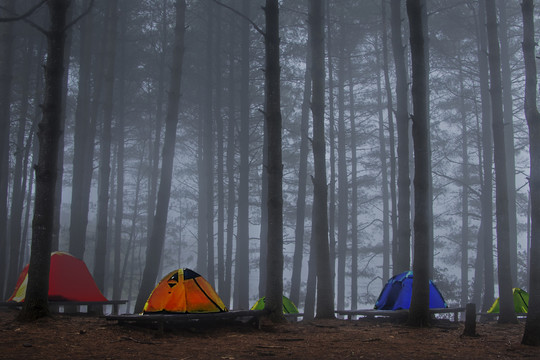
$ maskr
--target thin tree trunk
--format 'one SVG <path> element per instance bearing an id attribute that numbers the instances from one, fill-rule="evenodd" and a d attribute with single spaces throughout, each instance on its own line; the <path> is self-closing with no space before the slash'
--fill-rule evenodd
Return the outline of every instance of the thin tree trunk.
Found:
<path id="1" fill-rule="evenodd" d="M 351 309 L 356 311 L 358 303 L 358 220 L 357 216 L 358 210 L 358 192 L 357 169 L 357 138 L 356 127 L 355 104 L 355 99 L 353 77 L 353 69 L 351 57 L 349 55 L 348 60 L 349 92 L 349 105 L 351 135 L 351 183 L 352 187 L 351 192 Z"/>
<path id="2" fill-rule="evenodd" d="M 147 215 L 147 237 L 151 237 L 153 220 L 155 213 L 157 188 L 159 172 L 161 139 L 161 135 L 163 119 L 163 101 L 165 89 L 165 78 L 166 62 L 168 42 L 168 36 L 167 12 L 168 8 L 167 3 L 168 0 L 163 0 L 161 15 L 161 32 L 160 45 L 161 51 L 159 60 L 158 85 L 158 89 L 156 101 L 156 114 L 154 128 L 154 138 L 150 151 L 151 157 L 150 161 L 152 170 L 149 183 L 149 191 L 147 203 L 148 208 Z"/>
<path id="3" fill-rule="evenodd" d="M 8 217 L 8 198 L 9 176 L 9 150 L 11 106 L 11 102 L 13 63 L 13 58 L 14 26 L 12 22 L 9 22 L 0 24 L 0 62 L 0 271 L 3 273 L 0 276 L 0 296 L 4 297 L 4 293 L 7 270 L 8 258 L 8 239 L 7 233 Z M 15 4 L 15 0 L 4 0 L 0 3 L 7 11 L 13 11 Z"/>
<path id="4" fill-rule="evenodd" d="M 101 128 L 98 193 L 98 200 L 94 270 L 93 275 L 97 286 L 103 293 L 105 290 L 106 254 L 107 254 L 110 184 L 111 163 L 110 164 L 114 91 L 114 71 L 116 52 L 116 46 L 118 15 L 118 0 L 112 0 L 108 3 L 106 25 L 106 44 L 104 78 L 104 89 L 103 122 Z"/>
<path id="5" fill-rule="evenodd" d="M 306 45 L 306 68 L 304 76 L 304 81 L 303 98 L 300 129 L 300 148 L 299 159 L 298 182 L 298 191 L 296 205 L 295 247 L 293 258 L 293 266 L 291 280 L 291 288 L 289 298 L 293 303 L 298 305 L 300 299 L 301 277 L 303 261 L 305 229 L 306 201 L 307 175 L 307 171 L 309 147 L 308 139 L 309 135 L 309 109 L 311 97 L 311 82 L 312 77 L 311 73 L 310 40 L 308 31 L 308 37 Z"/>
<path id="6" fill-rule="evenodd" d="M 517 220 L 516 197 L 515 170 L 515 158 L 513 112 L 512 84 L 510 63 L 508 30 L 509 26 L 507 12 L 507 2 L 498 0 L 499 5 L 500 31 L 501 68 L 503 99 L 503 110 L 505 147 L 508 180 L 508 211 L 509 229 L 510 259 L 510 267 L 512 284 L 517 284 L 518 261 L 517 240 Z"/>
<path id="7" fill-rule="evenodd" d="M 235 133 L 236 122 L 235 105 L 236 101 L 235 96 L 236 91 L 235 86 L 236 81 L 235 76 L 234 48 L 235 42 L 234 22 L 230 24 L 230 41 L 229 46 L 231 50 L 229 54 L 229 92 L 228 109 L 227 138 L 227 156 L 226 163 L 228 183 L 227 194 L 227 227 L 225 259 L 225 281 L 226 287 L 219 291 L 226 306 L 230 309 L 231 294 L 231 290 L 233 286 L 232 271 L 232 263 L 234 232 L 235 208 L 236 203 L 235 168 L 235 155 L 236 141 Z"/>
<path id="8" fill-rule="evenodd" d="M 94 106 L 91 112 L 91 72 L 93 35 L 92 37 L 93 17 L 91 12 L 81 20 L 80 29 L 80 51 L 79 72 L 77 106 L 75 116 L 72 187 L 71 200 L 69 238 L 69 252 L 78 259 L 83 259 L 86 245 L 86 235 L 88 220 L 89 197 L 93 167 L 94 141 L 96 129 L 96 118 L 95 114 L 98 101 L 95 97 L 100 95 L 101 79 L 98 80 L 94 87 Z M 95 75 L 96 80 L 102 74 L 99 70 Z"/>
<path id="9" fill-rule="evenodd" d="M 378 132 L 379 142 L 379 157 L 381 164 L 381 183 L 382 205 L 382 215 L 383 237 L 382 241 L 383 249 L 382 280 L 384 284 L 389 280 L 390 267 L 390 232 L 389 203 L 388 178 L 387 159 L 386 140 L 384 132 L 384 122 L 382 94 L 382 88 L 381 69 L 383 69 L 381 62 L 381 56 L 378 39 L 377 37 L 375 45 L 375 50 L 377 58 L 377 88 L 377 98 L 379 126 Z M 386 31 L 383 29 L 382 37 L 386 37 Z M 354 180 L 352 184 L 356 184 Z M 383 51 L 387 50 L 384 47 Z M 383 3 L 383 8 L 385 7 Z"/>
<path id="10" fill-rule="evenodd" d="M 414 213 L 414 250 L 413 269 L 414 277 L 408 323 L 414 326 L 425 326 L 430 322 L 429 305 L 429 276 L 430 224 L 433 220 L 429 211 L 431 189 L 430 174 L 431 170 L 429 148 L 429 119 L 427 99 L 427 88 L 428 80 L 426 51 L 424 47 L 426 41 L 424 23 L 428 19 L 423 14 L 422 6 L 427 6 L 423 0 L 407 0 L 407 10 L 409 21 L 412 68 L 412 95 L 414 116 L 412 115 L 413 124 L 414 168 L 414 202 L 415 206 Z"/>
<path id="11" fill-rule="evenodd" d="M 459 84 L 460 88 L 459 97 L 459 104 L 461 119 L 462 163 L 462 179 L 461 200 L 462 204 L 461 225 L 461 293 L 460 297 L 461 301 L 461 306 L 465 307 L 468 302 L 469 284 L 469 258 L 468 254 L 469 240 L 469 183 L 469 168 L 468 145 L 468 137 L 467 116 L 465 106 L 464 75 L 460 66 L 459 75 Z M 458 58 L 460 65 L 463 63 L 460 52 Z"/>
<path id="12" fill-rule="evenodd" d="M 483 162 L 483 179 L 481 201 L 481 218 L 480 235 L 483 245 L 484 269 L 483 274 L 485 278 L 484 287 L 484 295 L 482 305 L 482 311 L 486 312 L 492 304 L 494 300 L 494 275 L 493 252 L 493 176 L 493 144 L 492 127 L 491 100 L 489 94 L 489 81 L 487 51 L 487 38 L 485 25 L 485 1 L 479 1 L 478 16 L 478 35 L 479 41 L 478 58 L 480 82 L 480 87 L 482 107 L 482 140 Z"/>
<path id="13" fill-rule="evenodd" d="M 486 0 L 486 11 L 488 46 L 489 51 L 488 55 L 490 74 L 490 88 L 493 123 L 492 121 L 496 186 L 496 218 L 498 273 L 500 308 L 499 323 L 513 323 L 518 321 L 514 312 L 510 263 L 510 234 L 508 214 L 508 193 L 505 144 L 502 99 L 501 68 L 499 44 L 497 26 L 497 18 L 495 0 Z"/>
<path id="14" fill-rule="evenodd" d="M 184 49 L 185 18 L 186 0 L 176 0 L 176 20 L 171 71 L 171 81 L 168 96 L 165 136 L 162 153 L 162 164 L 155 216 L 152 228 L 152 236 L 148 238 L 146 262 L 135 307 L 135 312 L 141 312 L 156 280 L 164 243 L 171 187 L 177 126 L 178 122 L 178 113 L 180 98 L 180 89 Z"/>
<path id="15" fill-rule="evenodd" d="M 206 178 L 205 186 L 206 198 L 206 219 L 205 223 L 207 228 L 206 233 L 207 250 L 206 273 L 207 279 L 213 287 L 215 283 L 214 226 L 214 127 L 214 114 L 213 84 L 212 57 L 213 24 L 215 20 L 214 13 L 214 4 L 208 1 L 208 19 L 207 34 L 206 65 L 205 94 L 203 103 L 205 104 L 204 121 L 203 157 L 204 165 L 204 175 Z"/>
<path id="16" fill-rule="evenodd" d="M 531 202 L 531 240 L 529 277 L 530 279 L 528 312 L 522 342 L 527 345 L 540 346 L 540 231 L 540 115 L 536 104 L 537 98 L 537 78 L 535 42 L 534 37 L 534 5 L 532 0 L 523 0 L 522 4 L 523 24 L 523 40 L 522 44 L 525 67 L 526 82 L 525 87 L 525 113 L 529 129 L 530 175 L 529 181 Z"/>
<path id="17" fill-rule="evenodd" d="M 324 87 L 324 36 L 323 23 L 324 13 L 321 0 L 310 0 L 310 5 L 308 18 L 312 42 L 312 69 L 313 75 L 312 102 L 313 124 L 313 137 L 314 175 L 313 179 L 314 191 L 312 224 L 312 236 L 316 247 L 317 261 L 317 303 L 316 318 L 334 318 L 334 293 L 332 283 L 330 264 L 330 256 L 328 240 L 327 183 L 326 178 L 324 120 Z"/>
<path id="18" fill-rule="evenodd" d="M 392 46 L 396 71 L 396 93 L 397 105 L 396 116 L 398 143 L 398 177 L 397 181 L 398 195 L 398 242 L 396 251 L 393 252 L 394 273 L 399 273 L 410 269 L 410 189 L 409 166 L 409 119 L 407 106 L 408 100 L 407 91 L 407 73 L 405 65 L 405 60 L 404 47 L 402 43 L 401 26 L 401 0 L 392 0 L 391 5 L 391 14 Z"/>
<path id="19" fill-rule="evenodd" d="M 345 94 L 345 55 L 344 42 L 346 38 L 346 32 L 343 24 L 344 20 L 342 17 L 341 31 L 340 35 L 341 41 L 339 45 L 338 72 L 338 95 L 337 99 L 338 103 L 338 191 L 338 232 L 337 247 L 338 245 L 337 258 L 338 262 L 337 269 L 337 309 L 344 309 L 345 299 L 345 273 L 348 237 L 349 233 L 348 228 L 348 200 L 349 196 L 348 191 L 349 186 L 348 179 L 348 172 L 346 159 L 345 108 L 344 100 Z"/>
<path id="20" fill-rule="evenodd" d="M 113 289 L 113 299 L 118 300 L 121 296 L 121 272 L 120 274 L 121 260 L 122 243 L 124 208 L 124 158 L 125 151 L 124 147 L 125 131 L 125 89 L 126 75 L 123 65 L 120 69 L 119 79 L 118 104 L 118 114 L 116 128 L 117 156 L 116 193 L 115 225 L 114 234 Z M 125 11 L 121 18 L 120 23 L 120 33 L 122 38 L 126 37 L 127 24 Z M 122 42 L 120 49 L 120 63 L 124 64 L 126 60 L 125 42 Z M 118 313 L 118 306 L 114 306 L 114 313 Z"/>
<path id="21" fill-rule="evenodd" d="M 240 132 L 239 137 L 240 159 L 240 175 L 238 191 L 238 207 L 236 261 L 235 274 L 235 286 L 236 292 L 234 305 L 238 309 L 249 309 L 249 130 L 250 116 L 249 107 L 250 103 L 249 94 L 249 55 L 250 51 L 249 36 L 250 38 L 249 24 L 244 20 L 241 25 L 241 37 L 240 41 L 241 51 L 241 78 L 240 82 L 241 86 L 240 105 Z M 247 0 L 242 0 L 242 13 L 249 17 L 251 1 Z"/>
<path id="22" fill-rule="evenodd" d="M 383 64 L 387 105 L 388 128 L 389 138 L 389 143 L 390 183 L 391 213 L 392 234 L 391 251 L 392 266 L 394 267 L 394 271 L 388 273 L 395 273 L 398 245 L 398 222 L 397 218 L 396 171 L 395 142 L 393 114 L 393 101 L 389 75 L 388 44 L 386 29 L 386 2 L 382 1 L 382 20 L 383 34 L 382 38 L 383 52 Z M 388 279 L 383 276 L 382 283 L 384 287 Z"/>
<path id="23" fill-rule="evenodd" d="M 225 218 L 225 203 L 224 180 L 224 120 L 222 112 L 223 81 L 222 66 L 222 56 L 216 56 L 215 61 L 216 89 L 215 106 L 217 149 L 216 148 L 217 164 L 216 174 L 217 178 L 217 277 L 218 291 L 220 292 L 227 286 L 225 283 L 225 269 L 224 240 L 225 232 L 224 228 Z M 223 51 L 221 44 L 222 40 L 222 10 L 220 6 L 216 10 L 216 36 L 214 53 L 222 55 Z"/>
<path id="24" fill-rule="evenodd" d="M 39 150 L 39 159 L 35 168 L 36 174 L 36 191 L 34 211 L 31 255 L 28 273 L 28 282 L 24 305 L 18 316 L 20 320 L 31 321 L 48 315 L 48 295 L 50 263 L 50 257 L 54 220 L 55 194 L 57 175 L 57 168 L 59 139 L 63 130 L 61 126 L 62 108 L 62 90 L 64 70 L 64 48 L 66 32 L 65 26 L 67 10 L 71 2 L 67 0 L 52 0 L 47 3 L 49 8 L 50 26 L 47 34 L 48 46 L 48 54 L 45 69 L 45 95 L 43 108 L 43 116 L 38 128 Z"/>

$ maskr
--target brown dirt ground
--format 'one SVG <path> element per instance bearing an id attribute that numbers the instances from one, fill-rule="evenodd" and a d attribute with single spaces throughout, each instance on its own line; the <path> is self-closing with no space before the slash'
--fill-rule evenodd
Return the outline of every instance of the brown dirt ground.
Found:
<path id="1" fill-rule="evenodd" d="M 456 324 L 446 320 L 441 320 L 429 328 L 414 328 L 384 320 L 330 320 L 281 324 L 276 325 L 263 320 L 260 330 L 248 324 L 225 325 L 201 328 L 167 329 L 163 332 L 157 330 L 119 324 L 99 317 L 56 315 L 29 324 L 16 321 L 17 309 L 0 309 L 0 359 L 243 359 L 264 358 L 287 359 L 491 359 L 540 358 L 540 348 L 520 345 L 524 324 L 500 325 L 495 322 L 477 324 L 478 337 L 463 337 L 463 323 Z"/>

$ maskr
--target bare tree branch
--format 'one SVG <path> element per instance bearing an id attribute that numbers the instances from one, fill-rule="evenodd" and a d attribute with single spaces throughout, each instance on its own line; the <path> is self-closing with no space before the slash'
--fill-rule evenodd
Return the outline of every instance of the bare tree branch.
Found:
<path id="1" fill-rule="evenodd" d="M 68 23 L 64 29 L 65 30 L 69 29 L 69 28 L 75 24 L 81 19 L 88 14 L 91 10 L 95 1 L 96 0 L 90 0 L 90 4 L 89 4 L 87 9 L 76 18 L 69 23 Z"/>
<path id="2" fill-rule="evenodd" d="M 0 22 L 10 22 L 22 20 L 34 28 L 46 35 L 47 35 L 47 31 L 35 23 L 29 20 L 28 17 L 31 15 L 49 0 L 43 0 L 31 8 L 25 13 L 21 15 L 16 14 L 11 10 L 3 6 L 0 6 L 0 9 L 5 11 L 10 14 L 14 16 L 10 18 L 0 18 Z"/>
<path id="3" fill-rule="evenodd" d="M 215 3 L 228 9 L 250 23 L 256 31 L 258 31 L 261 35 L 265 37 L 266 35 L 264 31 L 255 23 L 248 17 L 244 14 L 226 4 L 223 3 L 217 0 L 213 0 Z"/>
<path id="4" fill-rule="evenodd" d="M 14 16 L 9 18 L 0 18 L 0 22 L 9 22 L 23 20 L 30 16 L 31 15 L 38 9 L 48 1 L 49 0 L 41 0 L 40 2 L 31 8 L 25 13 L 21 15 L 18 15 L 14 13 L 9 9 L 3 6 L 0 6 L 0 10 L 1 9 Z"/>

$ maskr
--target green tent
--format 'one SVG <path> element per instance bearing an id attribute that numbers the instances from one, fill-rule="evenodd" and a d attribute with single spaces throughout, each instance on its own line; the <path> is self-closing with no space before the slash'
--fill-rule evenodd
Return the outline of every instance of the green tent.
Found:
<path id="1" fill-rule="evenodd" d="M 298 309 L 297 308 L 292 301 L 287 298 L 288 297 L 282 296 L 283 302 L 283 313 L 286 314 L 294 314 L 299 313 Z M 252 307 L 251 310 L 263 310 L 265 306 L 265 297 L 261 297 Z"/>
<path id="2" fill-rule="evenodd" d="M 516 313 L 527 313 L 528 311 L 529 294 L 525 291 L 519 288 L 513 288 L 513 294 L 514 308 Z M 490 309 L 489 308 L 488 313 L 499 313 L 499 298 L 497 298 Z"/>

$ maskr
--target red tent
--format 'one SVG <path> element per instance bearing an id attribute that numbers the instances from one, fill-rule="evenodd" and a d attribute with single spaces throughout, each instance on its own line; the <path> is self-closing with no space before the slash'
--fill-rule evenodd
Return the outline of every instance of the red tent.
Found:
<path id="1" fill-rule="evenodd" d="M 65 252 L 52 252 L 51 259 L 49 279 L 49 290 L 48 294 L 49 300 L 64 301 L 80 301 L 84 302 L 97 301 L 108 301 L 99 290 L 94 280 L 83 261 Z M 8 301 L 23 302 L 25 297 L 28 278 L 28 265 L 26 265 L 20 274 L 14 291 Z"/>

